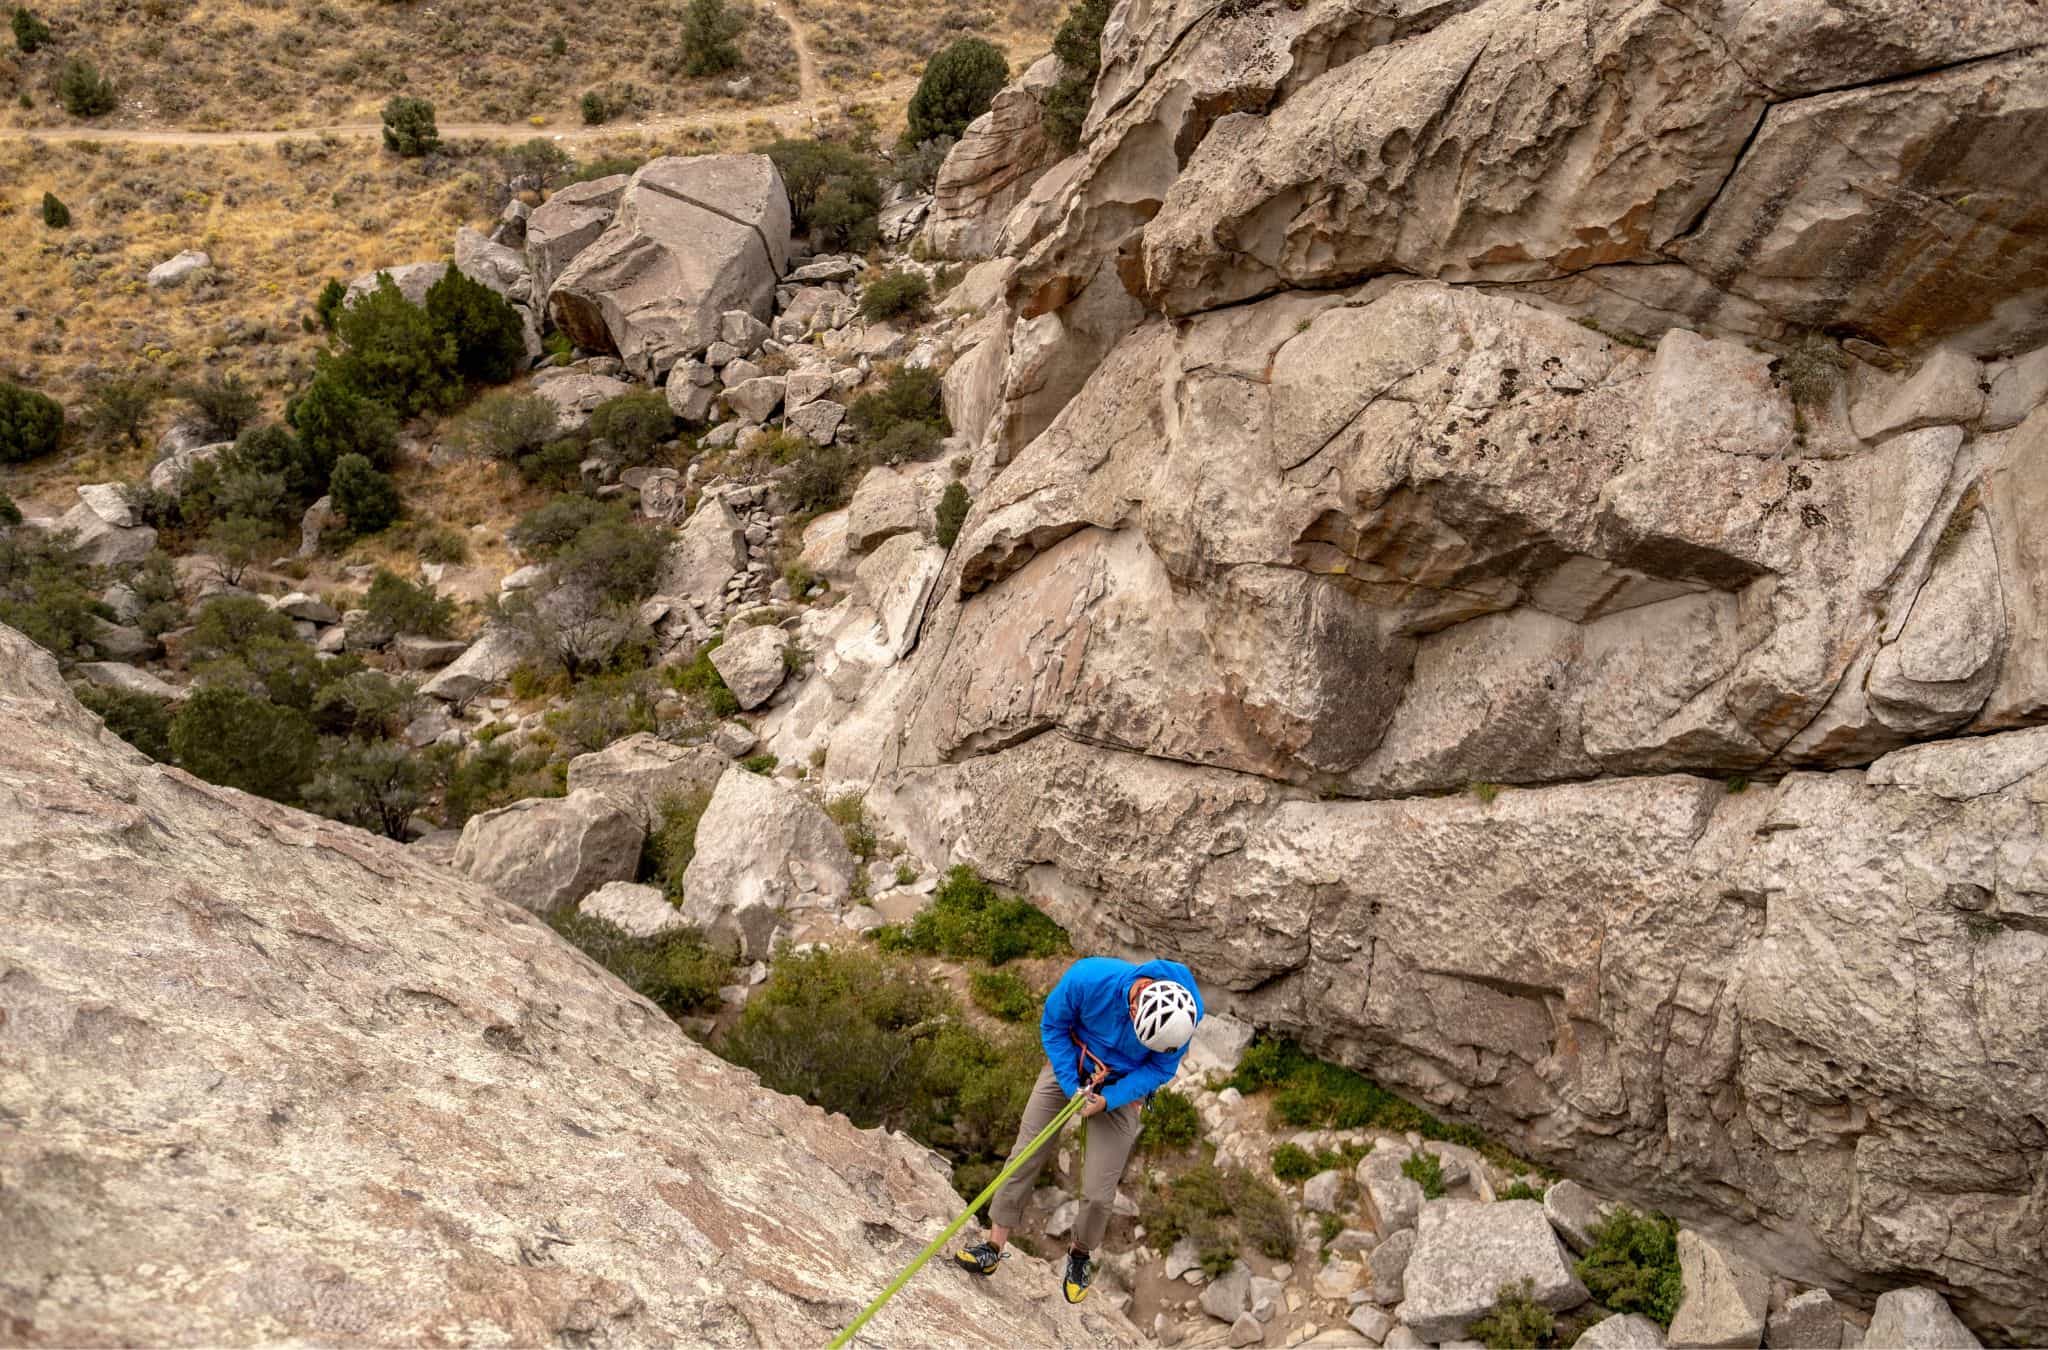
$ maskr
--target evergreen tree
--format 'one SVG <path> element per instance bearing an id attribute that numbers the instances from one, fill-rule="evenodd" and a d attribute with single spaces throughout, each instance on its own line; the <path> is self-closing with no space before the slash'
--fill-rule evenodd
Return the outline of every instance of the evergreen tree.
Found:
<path id="1" fill-rule="evenodd" d="M 393 96 L 385 105 L 381 114 L 383 140 L 386 148 L 402 157 L 422 157 L 439 148 L 440 142 L 433 104 L 427 100 L 408 96 Z"/>
<path id="2" fill-rule="evenodd" d="M 16 46 L 23 54 L 32 54 L 50 42 L 52 34 L 46 22 L 24 6 L 16 8 L 12 17 L 12 30 Z"/>
<path id="3" fill-rule="evenodd" d="M 63 428 L 64 416 L 62 406 L 46 395 L 0 380 L 0 463 L 22 462 L 53 452 L 57 447 Z"/>
<path id="4" fill-rule="evenodd" d="M 517 373 L 526 359 L 524 327 L 517 311 L 501 295 L 451 266 L 426 294 L 425 311 L 434 328 L 456 345 L 455 368 L 465 377 L 487 384 L 503 383 Z"/>
<path id="5" fill-rule="evenodd" d="M 332 473 L 330 487 L 335 509 L 347 519 L 351 531 L 359 536 L 380 533 L 398 520 L 401 508 L 399 493 L 392 480 L 372 466 L 369 460 L 358 454 L 347 454 L 337 460 Z"/>
<path id="6" fill-rule="evenodd" d="M 113 110 L 116 100 L 112 83 L 101 76 L 96 67 L 82 58 L 71 58 L 61 68 L 57 83 L 59 102 L 74 117 L 87 118 L 102 115 Z"/>
<path id="7" fill-rule="evenodd" d="M 171 723 L 169 745 L 180 767 L 205 780 L 283 802 L 294 802 L 319 763 L 319 741 L 305 715 L 232 686 L 202 687 L 188 699 Z"/>
<path id="8" fill-rule="evenodd" d="M 43 195 L 41 207 L 42 218 L 45 225 L 53 229 L 69 228 L 72 220 L 71 214 L 65 204 L 52 193 L 47 191 Z"/>
<path id="9" fill-rule="evenodd" d="M 683 21 L 682 40 L 684 73 L 694 77 L 707 76 L 738 68 L 744 60 L 736 39 L 746 26 L 747 14 L 727 4 L 727 0 L 690 0 Z"/>
<path id="10" fill-rule="evenodd" d="M 985 40 L 970 37 L 954 41 L 931 58 L 909 105 L 902 144 L 908 149 L 944 137 L 958 138 L 972 121 L 983 114 L 1008 80 L 1009 68 L 1001 51 Z"/>

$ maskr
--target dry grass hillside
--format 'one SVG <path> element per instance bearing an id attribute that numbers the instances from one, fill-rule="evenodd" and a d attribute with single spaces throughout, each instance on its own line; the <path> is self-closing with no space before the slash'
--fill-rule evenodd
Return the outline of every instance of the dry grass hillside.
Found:
<path id="1" fill-rule="evenodd" d="M 558 128 L 582 125 L 579 104 L 585 92 L 600 91 L 628 118 L 655 118 L 788 102 L 799 94 L 798 39 L 784 19 L 797 23 L 826 91 L 857 94 L 919 71 L 929 54 L 960 35 L 988 36 L 1015 52 L 1043 50 L 1058 16 L 1055 0 L 945 0 L 927 5 L 870 0 L 759 0 L 743 36 L 744 68 L 694 80 L 681 74 L 681 23 L 687 0 L 644 0 L 586 14 L 533 0 L 48 0 L 32 7 L 52 28 L 52 43 L 28 55 L 0 36 L 0 125 L 24 128 L 72 125 L 56 96 L 57 73 L 71 57 L 88 59 L 114 82 L 118 103 L 98 124 L 204 130 L 309 128 L 372 120 L 387 97 L 402 93 L 431 99 L 444 123 L 527 123 Z"/>

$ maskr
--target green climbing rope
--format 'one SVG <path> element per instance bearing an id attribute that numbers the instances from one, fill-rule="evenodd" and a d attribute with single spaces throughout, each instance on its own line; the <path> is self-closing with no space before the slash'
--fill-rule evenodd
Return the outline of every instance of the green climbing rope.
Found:
<path id="1" fill-rule="evenodd" d="M 1086 1092 L 1076 1093 L 1056 1117 L 1013 1159 L 996 1176 L 956 1219 L 927 1246 L 830 1344 L 830 1350 L 842 1350 L 868 1321 L 940 1250 L 955 1236 L 964 1225 L 1026 1161 L 1057 1134 L 1085 1101 Z"/>

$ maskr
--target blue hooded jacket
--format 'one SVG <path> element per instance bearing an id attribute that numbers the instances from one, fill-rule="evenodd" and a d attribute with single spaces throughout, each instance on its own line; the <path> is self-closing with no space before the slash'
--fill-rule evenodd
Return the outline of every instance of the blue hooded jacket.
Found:
<path id="1" fill-rule="evenodd" d="M 1069 1098 L 1081 1088 L 1076 1037 L 1110 1069 L 1111 1081 L 1102 1090 L 1106 1109 L 1113 1110 L 1146 1097 L 1174 1077 L 1187 1047 L 1170 1052 L 1153 1052 L 1138 1039 L 1130 1018 L 1129 991 L 1139 977 L 1184 985 L 1195 998 L 1198 1023 L 1203 1013 L 1202 999 L 1191 971 L 1175 961 L 1154 960 L 1138 965 L 1113 958 L 1091 957 L 1074 962 L 1047 997 L 1041 1021 L 1041 1039 L 1060 1087 Z"/>

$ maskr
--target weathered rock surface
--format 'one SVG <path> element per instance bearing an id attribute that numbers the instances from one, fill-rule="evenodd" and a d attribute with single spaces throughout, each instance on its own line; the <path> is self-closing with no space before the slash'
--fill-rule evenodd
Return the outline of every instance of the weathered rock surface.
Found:
<path id="1" fill-rule="evenodd" d="M 1812 1289 L 1786 1299 L 1782 1306 L 1768 1315 L 1763 1342 L 1773 1350 L 1840 1350 L 1843 1328 L 1841 1313 L 1830 1294 L 1824 1289 Z"/>
<path id="2" fill-rule="evenodd" d="M 1903 1350 L 1975 1350 L 1982 1342 L 1954 1316 L 1941 1294 L 1925 1287 L 1891 1291 L 1879 1297 L 1863 1342 L 1868 1347 L 1899 1347 Z"/>
<path id="3" fill-rule="evenodd" d="M 747 563 L 746 543 L 742 524 L 733 509 L 721 498 L 707 495 L 679 532 L 667 557 L 658 587 L 660 593 L 682 596 L 703 609 L 720 601 L 729 582 Z"/>
<path id="4" fill-rule="evenodd" d="M 0 905 L 9 933 L 0 1089 L 13 1114 L 0 1140 L 9 1240 L 0 1244 L 0 1307 L 14 1338 L 58 1344 L 422 1343 L 432 1341 L 816 1344 L 827 1340 L 954 1215 L 959 1199 L 926 1152 L 759 1088 L 518 909 L 388 841 L 154 766 L 110 736 L 66 694 L 52 661 L 8 629 L 0 633 Z M 873 1335 L 899 1344 L 1137 1344 L 1135 1329 L 1098 1301 L 1081 1310 L 1035 1296 L 1055 1274 L 1019 1253 L 1014 1288 L 916 1280 L 872 1323 Z M 815 1250 L 825 1279 L 790 1253 Z"/>
<path id="5" fill-rule="evenodd" d="M 773 624 L 742 629 L 729 634 L 711 654 L 711 662 L 743 710 L 751 710 L 766 702 L 782 685 L 786 675 L 784 651 L 789 644 L 788 636 Z"/>
<path id="6" fill-rule="evenodd" d="M 212 267 L 212 259 L 206 251 L 189 249 L 180 252 L 169 259 L 152 267 L 147 274 L 147 283 L 152 289 L 178 286 L 194 275 Z"/>
<path id="7" fill-rule="evenodd" d="M 773 163 L 760 154 L 657 158 L 637 170 L 623 189 L 611 222 L 600 237 L 581 249 L 552 282 L 547 296 L 553 320 L 581 347 L 616 352 L 641 379 L 656 382 L 677 360 L 699 353 L 720 337 L 721 317 L 728 311 L 743 310 L 765 320 L 772 312 L 775 286 L 788 264 L 790 220 L 789 200 Z"/>
<path id="8" fill-rule="evenodd" d="M 802 792 L 788 784 L 733 766 L 725 772 L 698 826 L 696 853 L 684 876 L 684 917 L 710 934 L 736 944 L 746 959 L 763 959 L 771 953 L 773 936 L 786 911 L 838 908 L 850 894 L 855 863 L 836 825 Z"/>
<path id="9" fill-rule="evenodd" d="M 634 936 L 651 937 L 672 929 L 685 927 L 686 923 L 676 906 L 671 905 L 658 888 L 625 881 L 615 881 L 606 884 L 584 898 L 577 907 L 581 914 L 603 920 Z"/>
<path id="10" fill-rule="evenodd" d="M 1677 1248 L 1683 1283 L 1682 1299 L 1667 1336 L 1671 1345 L 1701 1350 L 1755 1350 L 1760 1345 L 1767 1320 L 1770 1278 L 1752 1263 L 1688 1229 L 1679 1230 Z"/>
<path id="11" fill-rule="evenodd" d="M 712 745 L 680 746 L 664 742 L 652 733 L 640 733 L 620 740 L 600 751 L 576 757 L 568 764 L 567 785 L 572 794 L 583 788 L 607 796 L 632 811 L 651 832 L 658 824 L 663 803 L 713 789 L 728 763 L 727 757 Z"/>
<path id="12" fill-rule="evenodd" d="M 386 278 L 405 299 L 416 305 L 423 304 L 428 291 L 446 274 L 449 263 L 433 261 L 399 265 L 360 275 L 351 280 L 344 293 L 344 305 L 351 307 L 379 289 Z"/>
<path id="13" fill-rule="evenodd" d="M 507 680 L 527 654 L 523 638 L 510 628 L 494 628 L 488 630 L 464 652 L 421 688 L 423 694 L 453 703 L 465 703 L 490 688 Z"/>
<path id="14" fill-rule="evenodd" d="M 561 798 L 531 798 L 472 818 L 465 827 L 453 861 L 455 868 L 489 887 L 509 901 L 541 914 L 576 902 L 608 882 L 631 880 L 635 873 L 646 831 L 638 814 L 607 796 L 587 789 Z"/>
<path id="15" fill-rule="evenodd" d="M 1060 156 L 1043 127 L 1043 100 L 1066 69 L 1057 56 L 1047 55 L 1031 66 L 1018 81 L 999 92 L 985 113 L 970 123 L 939 168 L 923 238 L 937 256 L 966 259 L 985 258 L 993 251 L 1006 218 L 1039 178 Z"/>
<path id="16" fill-rule="evenodd" d="M 606 401 L 634 391 L 634 386 L 625 381 L 572 368 L 546 368 L 532 377 L 531 390 L 554 405 L 559 427 L 564 432 L 578 431 L 588 426 L 592 413 Z"/>
<path id="17" fill-rule="evenodd" d="M 1663 1330 L 1654 1320 L 1637 1314 L 1610 1316 L 1588 1327 L 1575 1343 L 1575 1347 L 1589 1347 L 1593 1350 L 1663 1350 L 1667 1343 Z"/>
<path id="18" fill-rule="evenodd" d="M 1463 1337 L 1468 1324 L 1492 1310 L 1500 1287 L 1528 1279 L 1531 1299 L 1557 1313 L 1587 1302 L 1587 1291 L 1574 1274 L 1539 1202 L 1522 1200 L 1487 1203 L 1445 1200 L 1425 1204 L 1416 1228 L 1417 1240 L 1403 1276 L 1404 1297 L 1397 1311 L 1400 1320 L 1429 1342 L 1438 1342 Z"/>
<path id="19" fill-rule="evenodd" d="M 83 561 L 99 567 L 116 568 L 138 565 L 157 545 L 158 533 L 154 528 L 140 524 L 126 525 L 110 522 L 105 515 L 115 513 L 105 505 L 97 511 L 90 500 L 83 500 L 55 522 L 55 530 L 70 533 L 72 546 Z"/>
<path id="20" fill-rule="evenodd" d="M 557 189 L 542 205 L 533 209 L 525 223 L 525 248 L 536 296 L 545 297 L 556 280 L 580 252 L 600 238 L 613 221 L 630 176 L 618 173 Z"/>

